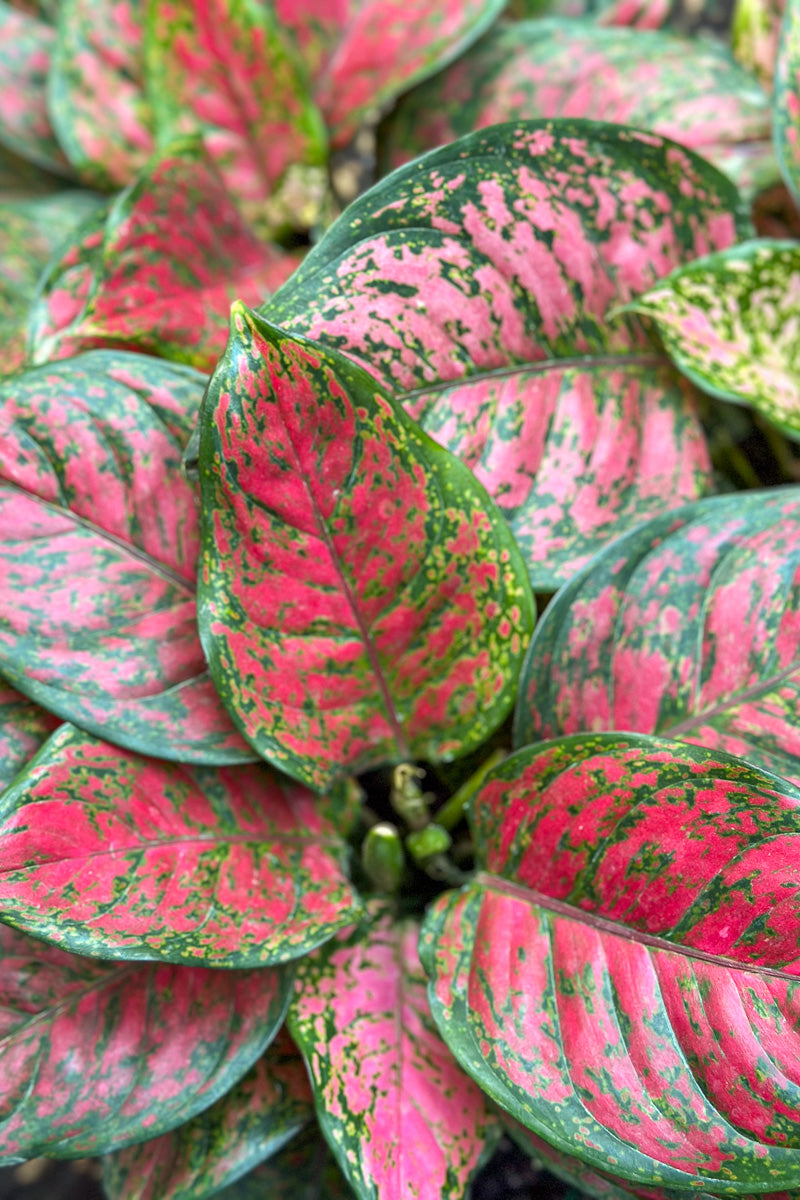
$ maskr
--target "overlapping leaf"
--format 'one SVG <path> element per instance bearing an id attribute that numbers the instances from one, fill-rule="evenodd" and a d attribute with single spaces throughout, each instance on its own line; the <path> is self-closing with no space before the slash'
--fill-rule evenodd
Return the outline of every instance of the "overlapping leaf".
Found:
<path id="1" fill-rule="evenodd" d="M 193 421 L 205 381 L 197 372 L 131 355 L 115 354 L 76 359 L 28 372 L 0 386 L 1 506 L 0 562 L 0 671 L 13 686 L 60 716 L 145 753 L 201 762 L 245 761 L 253 756 L 231 725 L 211 684 L 196 629 L 194 583 L 199 534 L 195 494 L 180 472 L 182 443 L 173 432 Z"/>
<path id="2" fill-rule="evenodd" d="M 276 969 L 238 973 L 158 964 L 112 964 L 71 956 L 0 924 L 0 1002 L 2 1009 L 0 1052 L 0 1131 L 4 1163 L 44 1153 L 58 1158 L 102 1153 L 169 1130 L 203 1110 L 229 1090 L 262 1054 L 280 1026 L 291 986 L 291 977 Z"/>
<path id="3" fill-rule="evenodd" d="M 201 419 L 200 471 L 203 500 L 203 565 L 199 584 L 198 619 L 211 672 L 223 701 L 258 752 L 288 773 L 320 790 L 344 771 L 418 757 L 432 761 L 453 759 L 479 744 L 506 716 L 534 612 L 524 566 L 510 534 L 484 491 L 462 464 L 428 440 L 371 377 L 335 352 L 283 333 L 240 305 L 234 305 L 229 348 L 210 384 Z"/>
<path id="4" fill-rule="evenodd" d="M 139 757 L 65 725 L 0 798 L 0 911 L 3 920 L 75 953 L 126 960 L 142 959 L 239 968 L 278 964 L 306 953 L 361 916 L 361 905 L 344 872 L 346 848 L 310 792 L 296 784 L 287 784 L 262 765 L 213 770 L 192 769 Z"/>
<path id="5" fill-rule="evenodd" d="M 760 240 L 745 243 L 681 267 L 628 306 L 632 310 L 654 318 L 664 343 L 679 369 L 705 391 L 733 402 L 750 404 L 780 428 L 800 437 L 800 246 L 797 242 Z"/>
<path id="6" fill-rule="evenodd" d="M 471 818 L 480 869 L 472 884 L 437 900 L 424 925 L 420 956 L 431 978 L 429 995 L 437 1024 L 461 1064 L 504 1109 L 559 1150 L 634 1183 L 736 1195 L 800 1187 L 800 1104 L 797 1009 L 800 972 L 800 889 L 796 868 L 800 829 L 800 790 L 738 759 L 704 748 L 630 734 L 586 734 L 523 749 L 495 768 L 475 798 Z"/>
<path id="7" fill-rule="evenodd" d="M 312 1098 L 303 1062 L 284 1028 L 266 1052 L 232 1090 L 198 1116 L 175 1131 L 121 1150 L 108 1159 L 104 1173 L 104 1188 L 110 1200 L 196 1200 L 213 1195 L 253 1169 L 256 1164 L 275 1155 L 313 1116 Z"/>
<path id="8" fill-rule="evenodd" d="M 237 1182 L 216 1194 L 216 1200 L 262 1200 L 266 1197 L 284 1197 L 294 1200 L 352 1200 L 353 1192 L 345 1181 L 318 1129 L 311 1128 L 294 1138 L 286 1148 Z"/>
<path id="9" fill-rule="evenodd" d="M 537 628 L 525 664 L 516 715 L 515 744 L 586 730 L 619 729 L 662 734 L 734 753 L 800 783 L 800 644 L 798 632 L 800 549 L 800 489 L 790 488 L 712 498 L 651 521 L 612 544 L 556 598 Z"/>
<path id="10" fill-rule="evenodd" d="M 68 177 L 72 174 L 69 164 L 55 136 L 47 107 L 45 87 L 55 40 L 55 30 L 46 22 L 0 1 L 0 143 L 37 165 Z"/>
<path id="11" fill-rule="evenodd" d="M 770 101 L 754 78 L 734 62 L 727 50 L 710 41 L 689 41 L 669 34 L 551 19 L 500 25 L 448 70 L 404 97 L 388 125 L 384 154 L 392 167 L 474 129 L 521 118 L 558 117 L 599 119 L 646 128 L 690 147 L 729 173 L 741 185 L 770 181 L 775 173 L 770 137 Z"/>
<path id="12" fill-rule="evenodd" d="M 146 0 L 103 0 L 59 0 L 58 35 L 48 82 L 50 114 L 60 143 L 80 178 L 90 186 L 111 189 L 127 186 L 153 151 L 152 114 L 144 89 L 143 18 Z"/>
<path id="13" fill-rule="evenodd" d="M 57 726 L 59 721 L 45 710 L 34 704 L 10 687 L 0 677 L 0 792 L 7 787 L 16 774 L 28 761 Z"/>
<path id="14" fill-rule="evenodd" d="M 237 297 L 256 304 L 287 279 L 302 257 L 257 240 L 228 195 L 218 172 L 195 142 L 176 144 L 115 201 L 101 227 L 87 228 L 47 275 L 30 322 L 33 361 L 51 361 L 97 345 L 127 346 L 210 371 L 225 348 L 230 303 Z"/>
<path id="15" fill-rule="evenodd" d="M 388 914 L 375 913 L 373 921 L 298 964 L 297 990 L 288 1017 L 290 1028 L 307 1061 L 319 1119 L 343 1173 L 358 1197 L 438 1200 L 463 1195 L 494 1126 L 481 1091 L 461 1071 L 433 1027 L 427 1001 L 424 976 L 416 951 L 419 928 L 413 919 L 398 923 Z"/>
<path id="16" fill-rule="evenodd" d="M 800 4 L 795 0 L 786 0 L 786 7 L 780 34 L 775 72 L 773 111 L 773 134 L 778 161 L 785 181 L 793 195 L 796 204 L 800 201 Z"/>

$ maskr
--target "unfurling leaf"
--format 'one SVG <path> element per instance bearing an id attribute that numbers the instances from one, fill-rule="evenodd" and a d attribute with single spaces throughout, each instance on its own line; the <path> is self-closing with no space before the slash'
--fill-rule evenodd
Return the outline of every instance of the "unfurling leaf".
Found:
<path id="1" fill-rule="evenodd" d="M 800 974 L 800 883 L 796 869 L 800 830 L 800 790 L 740 759 L 700 747 L 632 734 L 579 735 L 520 750 L 494 769 L 473 801 L 471 819 L 479 871 L 467 888 L 440 897 L 426 919 L 419 953 L 431 979 L 429 994 L 437 1025 L 462 1066 L 501 1107 L 556 1149 L 637 1185 L 749 1195 L 800 1187 L 800 1093 L 795 1072 L 800 1046 L 797 1017 Z"/>
<path id="2" fill-rule="evenodd" d="M 247 738 L 274 765 L 320 790 L 341 773 L 393 761 L 453 759 L 479 744 L 506 716 L 534 611 L 525 569 L 509 532 L 483 490 L 466 468 L 425 436 L 372 377 L 335 352 L 283 333 L 240 305 L 234 306 L 229 347 L 210 383 L 202 415 L 200 463 L 203 504 L 203 560 L 197 614 L 211 671 L 221 697 Z"/>

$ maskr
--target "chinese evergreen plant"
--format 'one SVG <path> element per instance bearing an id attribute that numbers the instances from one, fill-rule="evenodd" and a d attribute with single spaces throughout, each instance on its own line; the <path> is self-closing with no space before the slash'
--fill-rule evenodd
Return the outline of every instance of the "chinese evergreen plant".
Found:
<path id="1" fill-rule="evenodd" d="M 734 16 L 734 48 L 686 33 L 686 15 L 664 0 L 619 0 L 588 6 L 377 0 L 0 1 L 0 324 L 0 1162 L 103 1155 L 108 1199 L 462 1200 L 504 1133 L 585 1197 L 800 1197 L 800 488 L 800 257 L 790 201 L 782 238 L 755 238 L 750 202 L 778 179 L 800 200 L 800 1 L 744 0 Z M 376 184 L 344 207 L 346 158 L 369 158 L 364 133 L 379 117 Z"/>

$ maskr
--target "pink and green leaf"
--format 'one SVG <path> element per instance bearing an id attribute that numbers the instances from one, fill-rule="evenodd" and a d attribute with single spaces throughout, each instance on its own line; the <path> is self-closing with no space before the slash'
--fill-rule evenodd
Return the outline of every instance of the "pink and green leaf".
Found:
<path id="1" fill-rule="evenodd" d="M 57 37 L 49 83 L 49 107 L 58 138 L 78 176 L 89 186 L 110 190 L 128 185 L 153 151 L 153 116 L 143 89 L 144 69 L 143 27 L 145 0 L 60 0 Z"/>
<path id="2" fill-rule="evenodd" d="M 638 1185 L 747 1195 L 800 1188 L 797 990 L 800 973 L 800 888 L 796 868 L 800 828 L 800 790 L 748 763 L 705 748 L 631 734 L 584 734 L 520 750 L 494 769 L 472 802 L 471 821 L 479 869 L 469 886 L 439 898 L 425 920 L 419 953 L 431 979 L 429 994 L 435 1020 L 459 1062 L 502 1108 L 558 1150 Z"/>
<path id="3" fill-rule="evenodd" d="M 79 328 L 90 301 L 100 267 L 108 211 L 105 206 L 84 221 L 42 274 L 27 316 L 27 336 L 29 357 L 33 364 L 44 363 L 73 356 L 85 351 L 99 348 L 89 337 L 70 339 L 67 331 L 74 326 Z"/>
<path id="4" fill-rule="evenodd" d="M 0 793 L 6 788 L 20 769 L 24 767 L 57 726 L 59 721 L 45 710 L 32 703 L 0 679 Z"/>
<path id="5" fill-rule="evenodd" d="M 747 242 L 683 266 L 627 306 L 627 310 L 653 318 L 665 346 L 677 367 L 693 382 L 712 395 L 755 408 L 772 423 L 796 437 L 800 434 L 800 247 L 797 242 L 762 240 Z"/>
<path id="6" fill-rule="evenodd" d="M 55 135 L 48 110 L 46 86 L 55 40 L 55 31 L 49 23 L 0 1 L 0 141 L 4 146 L 39 166 L 68 177 L 72 177 L 72 171 Z"/>
<path id="7" fill-rule="evenodd" d="M 383 153 L 392 167 L 473 130 L 510 120 L 541 118 L 597 119 L 646 129 L 690 147 L 729 174 L 746 161 L 748 176 L 732 175 L 740 186 L 772 181 L 775 171 L 770 139 L 771 119 L 769 100 L 755 79 L 734 62 L 728 50 L 709 41 L 691 41 L 669 34 L 550 19 L 500 25 L 449 69 L 402 99 L 388 125 Z"/>
<path id="8" fill-rule="evenodd" d="M 525 662 L 515 720 L 515 745 L 582 731 L 616 729 L 667 736 L 735 754 L 800 784 L 800 641 L 797 630 L 800 607 L 800 488 L 786 488 L 711 498 L 653 520 L 608 546 L 554 601 L 537 628 Z"/>
<path id="9" fill-rule="evenodd" d="M 570 579 L 601 546 L 635 524 L 668 508 L 700 498 L 712 489 L 711 465 L 704 436 L 690 394 L 656 356 L 623 355 L 578 365 L 549 362 L 450 384 L 407 401 L 408 411 L 435 440 L 465 463 L 489 492 L 508 523 L 525 560 L 534 590 L 552 592 Z"/>
<path id="10" fill-rule="evenodd" d="M 232 972 L 158 964 L 120 964 L 75 957 L 0 924 L 0 1113 L 3 1163 L 43 1154 L 69 1158 L 104 1153 L 164 1132 L 195 1116 L 231 1089 L 263 1053 L 281 1025 L 291 986 L 291 977 L 278 969 Z"/>
<path id="11" fill-rule="evenodd" d="M 254 756 L 235 731 L 213 689 L 198 636 L 195 613 L 195 575 L 199 536 L 196 495 L 181 473 L 182 440 L 174 436 L 200 402 L 205 378 L 189 369 L 119 353 L 39 367 L 0 386 L 0 508 L 4 517 L 0 526 L 0 671 L 15 688 L 62 718 L 148 754 L 206 763 L 246 761 Z"/>
<path id="12" fill-rule="evenodd" d="M 511 536 L 485 491 L 462 464 L 427 438 L 371 376 L 334 351 L 288 335 L 240 305 L 234 306 L 229 347 L 210 383 L 201 419 L 200 471 L 203 502 L 203 554 L 198 613 L 204 647 L 218 692 L 249 742 L 276 767 L 320 790 L 342 773 L 413 758 L 446 762 L 479 745 L 507 714 L 534 611 L 525 569 Z"/>
<path id="13" fill-rule="evenodd" d="M 375 912 L 371 921 L 347 937 L 341 936 L 298 966 L 296 989 L 287 1023 L 307 1062 L 319 1121 L 344 1175 L 360 1200 L 439 1200 L 464 1195 L 486 1145 L 496 1134 L 495 1120 L 488 1111 L 484 1095 L 461 1070 L 431 1023 L 424 976 L 417 954 L 418 924 L 412 920 L 397 922 L 387 913 Z"/>
<path id="14" fill-rule="evenodd" d="M 58 731 L 0 798 L 0 912 L 4 921 L 74 953 L 124 960 L 150 960 L 229 968 L 272 966 L 302 956 L 360 918 L 362 906 L 345 873 L 346 846 L 306 788 L 278 777 L 263 765 L 215 769 L 195 769 L 143 758 L 66 726 Z"/>
<path id="15" fill-rule="evenodd" d="M 259 1060 L 231 1091 L 202 1113 L 174 1131 L 116 1152 L 106 1161 L 103 1186 L 109 1200 L 198 1200 L 218 1193 L 266 1159 L 274 1157 L 313 1117 L 312 1097 L 303 1061 L 284 1028 Z"/>
<path id="16" fill-rule="evenodd" d="M 796 204 L 800 202 L 800 4 L 795 0 L 786 0 L 785 12 L 779 38 L 774 84 L 773 105 L 773 135 L 776 153 L 783 178 L 793 196 Z"/>

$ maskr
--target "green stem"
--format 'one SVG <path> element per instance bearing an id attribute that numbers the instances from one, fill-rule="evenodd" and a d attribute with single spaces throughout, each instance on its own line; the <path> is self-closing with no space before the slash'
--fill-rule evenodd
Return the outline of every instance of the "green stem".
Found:
<path id="1" fill-rule="evenodd" d="M 479 788 L 488 772 L 507 756 L 507 751 L 503 749 L 497 749 L 485 760 L 435 815 L 435 823 L 450 831 L 456 826 L 463 816 L 467 803 Z"/>

